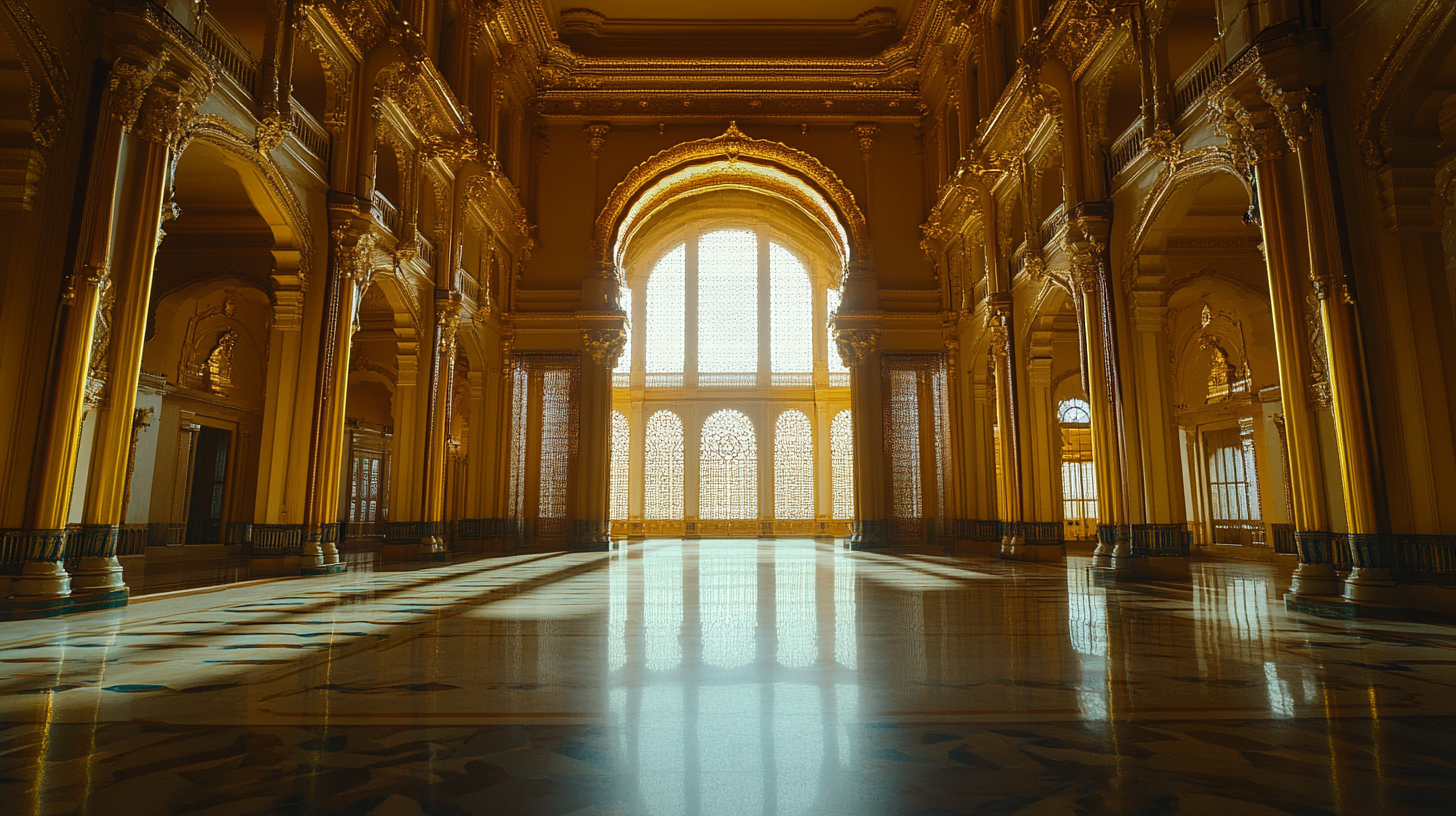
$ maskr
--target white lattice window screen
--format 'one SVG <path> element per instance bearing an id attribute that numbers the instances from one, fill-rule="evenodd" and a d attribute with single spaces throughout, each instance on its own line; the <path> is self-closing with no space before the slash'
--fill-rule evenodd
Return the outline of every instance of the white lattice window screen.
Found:
<path id="1" fill-rule="evenodd" d="M 658 411 L 649 418 L 645 429 L 644 496 L 644 517 L 648 519 L 683 519 L 683 423 L 677 415 L 669 411 Z"/>
<path id="2" fill-rule="evenodd" d="M 1208 475 L 1214 520 L 1259 520 L 1261 516 L 1256 489 L 1252 477 L 1255 471 L 1252 443 L 1246 445 L 1238 430 L 1220 430 L 1205 434 L 1205 444 L 1208 449 Z"/>
<path id="3" fill-rule="evenodd" d="M 681 244 L 662 258 L 650 273 L 646 288 L 644 370 L 649 373 L 681 373 L 684 369 L 686 247 Z"/>
<path id="4" fill-rule="evenodd" d="M 633 350 L 632 341 L 632 333 L 630 329 L 626 334 L 626 343 L 613 373 L 629 374 L 631 370 L 632 354 Z M 624 287 L 619 290 L 619 298 L 620 306 L 630 319 L 632 312 L 632 293 L 631 289 Z"/>
<path id="5" fill-rule="evenodd" d="M 921 457 L 917 381 L 917 372 L 912 370 L 895 370 L 890 373 L 890 408 L 891 427 L 885 430 L 890 438 L 893 514 L 896 519 L 920 519 L 922 514 Z"/>
<path id="6" fill-rule="evenodd" d="M 755 373 L 758 369 L 758 282 L 757 237 L 755 233 L 743 230 L 721 230 L 702 235 L 699 240 L 698 265 L 698 372 L 703 373 Z"/>
<path id="7" fill-rule="evenodd" d="M 774 483 L 775 519 L 812 519 L 814 515 L 814 479 L 812 429 L 808 416 L 797 410 L 781 413 L 775 426 L 774 449 Z"/>
<path id="8" fill-rule="evenodd" d="M 845 365 L 840 355 L 835 341 L 832 322 L 841 302 L 841 294 L 838 289 L 830 288 L 827 292 L 827 308 L 826 312 L 829 320 L 827 366 L 829 373 L 848 373 L 849 369 Z"/>
<path id="9" fill-rule="evenodd" d="M 852 519 L 854 512 L 853 459 L 854 455 L 852 417 L 851 410 L 842 410 L 835 415 L 830 427 L 830 439 L 833 503 L 833 518 L 838 519 Z"/>
<path id="10" fill-rule="evenodd" d="M 624 520 L 628 518 L 628 506 L 630 467 L 630 448 L 631 440 L 630 425 L 626 416 L 619 411 L 613 411 L 611 418 L 610 512 L 610 518 L 614 520 Z"/>
<path id="11" fill-rule="evenodd" d="M 813 287 L 807 270 L 797 257 L 779 244 L 770 244 L 771 373 L 811 373 L 813 369 Z"/>
<path id="12" fill-rule="evenodd" d="M 565 519 L 567 514 L 569 471 L 572 464 L 569 440 L 570 428 L 570 407 L 572 379 L 571 372 L 563 370 L 547 370 L 542 373 L 542 423 L 538 517 L 545 519 Z"/>
<path id="13" fill-rule="evenodd" d="M 725 409 L 712 414 L 703 424 L 701 439 L 699 504 L 700 517 L 704 519 L 757 519 L 757 448 L 753 424 L 745 415 L 735 410 Z"/>
<path id="14" fill-rule="evenodd" d="M 382 461 L 380 457 L 356 454 L 354 458 L 351 488 L 351 497 L 348 521 L 354 523 L 365 523 L 377 521 L 378 502 L 380 491 L 380 475 L 382 468 Z"/>

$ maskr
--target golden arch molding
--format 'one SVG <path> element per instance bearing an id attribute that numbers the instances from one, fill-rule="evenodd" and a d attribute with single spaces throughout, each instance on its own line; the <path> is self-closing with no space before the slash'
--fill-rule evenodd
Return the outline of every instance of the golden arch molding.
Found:
<path id="1" fill-rule="evenodd" d="M 666 204 L 693 195 L 728 188 L 750 189 L 783 198 L 820 223 L 837 243 L 846 264 L 869 259 L 869 240 L 863 215 L 852 194 L 835 173 L 811 155 L 777 142 L 750 138 L 733 123 L 718 137 L 681 143 L 662 151 L 636 167 L 614 188 L 597 219 L 593 235 L 593 258 L 601 266 L 614 266 L 627 240 L 645 218 Z"/>

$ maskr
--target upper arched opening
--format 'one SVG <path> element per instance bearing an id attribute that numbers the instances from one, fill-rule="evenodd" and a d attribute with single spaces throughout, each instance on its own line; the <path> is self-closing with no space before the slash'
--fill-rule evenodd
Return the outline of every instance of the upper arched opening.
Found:
<path id="1" fill-rule="evenodd" d="M 662 210 L 684 200 L 710 193 L 738 190 L 774 199 L 814 224 L 836 251 L 842 266 L 868 257 L 868 243 L 863 216 L 853 196 L 838 177 L 814 157 L 779 143 L 751 138 L 733 124 L 718 137 L 679 144 L 660 153 L 633 169 L 611 194 L 596 223 L 592 251 L 597 262 L 623 269 L 634 238 Z"/>

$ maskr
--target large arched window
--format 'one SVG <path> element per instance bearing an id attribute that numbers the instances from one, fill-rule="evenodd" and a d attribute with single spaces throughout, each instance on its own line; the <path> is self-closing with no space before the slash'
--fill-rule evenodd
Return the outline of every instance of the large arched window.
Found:
<path id="1" fill-rule="evenodd" d="M 812 519 L 814 515 L 814 488 L 812 427 L 807 416 L 800 411 L 792 410 L 780 414 L 775 427 L 774 448 L 774 491 L 775 519 Z"/>
<path id="2" fill-rule="evenodd" d="M 651 416 L 646 424 L 644 514 L 647 519 L 683 519 L 683 423 L 677 415 L 669 411 L 658 411 Z"/>
<path id="3" fill-rule="evenodd" d="M 833 518 L 838 519 L 852 519 L 854 514 L 853 455 L 853 433 L 851 411 L 842 409 L 832 420 L 830 428 L 830 438 L 833 499 Z"/>
<path id="4" fill-rule="evenodd" d="M 702 235 L 698 243 L 698 364 L 699 382 L 703 385 L 755 385 L 758 364 L 758 236 L 747 230 L 721 230 Z"/>
<path id="5" fill-rule="evenodd" d="M 610 519 L 615 520 L 624 520 L 628 518 L 628 498 L 630 466 L 630 426 L 626 416 L 619 411 L 613 411 L 611 417 L 610 511 Z"/>
<path id="6" fill-rule="evenodd" d="M 702 425 L 701 440 L 699 506 L 702 519 L 757 519 L 757 447 L 754 426 L 747 416 L 735 410 L 725 409 L 712 414 Z"/>
<path id="7" fill-rule="evenodd" d="M 646 288 L 646 337 L 644 359 L 649 385 L 681 385 L 684 368 L 685 306 L 685 246 L 679 246 L 661 259 L 650 274 Z"/>

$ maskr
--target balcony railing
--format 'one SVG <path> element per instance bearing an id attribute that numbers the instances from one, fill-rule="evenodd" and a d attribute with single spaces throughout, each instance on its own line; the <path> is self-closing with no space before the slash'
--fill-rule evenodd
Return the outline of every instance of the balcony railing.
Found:
<path id="1" fill-rule="evenodd" d="M 291 116 L 293 131 L 305 149 L 316 158 L 327 164 L 330 155 L 331 139 L 329 132 L 306 111 L 294 102 L 291 106 Z"/>
<path id="2" fill-rule="evenodd" d="M 375 190 L 372 195 L 371 215 L 392 234 L 397 235 L 399 228 L 399 213 L 396 207 L 379 191 Z"/>
<path id="3" fill-rule="evenodd" d="M 1050 249 L 1054 247 L 1054 241 L 1057 235 L 1066 229 L 1067 217 L 1064 204 L 1059 204 L 1057 208 L 1042 224 L 1040 230 L 1041 245 L 1045 249 Z"/>
<path id="4" fill-rule="evenodd" d="M 1197 62 L 1180 76 L 1175 83 L 1174 93 L 1175 119 L 1182 116 L 1204 94 L 1223 68 L 1221 44 L 1215 43 Z"/>
<path id="5" fill-rule="evenodd" d="M 416 230 L 416 246 L 419 259 L 430 269 L 434 268 L 437 256 L 436 247 L 434 243 L 424 233 Z"/>
<path id="6" fill-rule="evenodd" d="M 471 301 L 473 303 L 479 303 L 479 283 L 467 272 L 463 269 L 457 269 L 456 274 L 457 289 L 464 299 Z"/>
<path id="7" fill-rule="evenodd" d="M 224 26 L 209 14 L 204 14 L 199 29 L 198 36 L 203 45 L 220 63 L 225 72 L 232 76 L 249 94 L 254 93 L 256 85 L 257 65 L 250 52 L 238 40 L 225 30 Z"/>
<path id="8" fill-rule="evenodd" d="M 1026 261 L 1028 252 L 1026 243 L 1024 241 L 1013 253 L 1010 259 L 1009 267 L 1010 279 L 1014 280 L 1024 272 L 1026 265 Z"/>
<path id="9" fill-rule="evenodd" d="M 1112 175 L 1116 176 L 1126 170 L 1142 152 L 1145 139 L 1141 118 L 1139 118 L 1113 142 L 1109 152 L 1109 159 Z"/>

